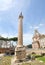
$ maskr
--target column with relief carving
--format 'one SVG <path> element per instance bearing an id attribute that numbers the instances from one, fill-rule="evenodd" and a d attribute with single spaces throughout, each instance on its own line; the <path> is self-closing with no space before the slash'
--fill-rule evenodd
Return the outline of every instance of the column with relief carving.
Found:
<path id="1" fill-rule="evenodd" d="M 18 19 L 19 19 L 18 24 L 18 42 L 17 47 L 22 47 L 23 45 L 23 17 L 22 12 L 21 12 Z"/>

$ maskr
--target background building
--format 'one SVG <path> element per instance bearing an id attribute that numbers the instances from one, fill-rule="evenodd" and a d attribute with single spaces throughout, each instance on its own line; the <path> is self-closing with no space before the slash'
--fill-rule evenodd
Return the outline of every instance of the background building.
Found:
<path id="1" fill-rule="evenodd" d="M 14 46 L 12 42 L 13 41 L 1 40 L 3 37 L 1 35 L 0 38 L 0 53 L 4 53 L 11 54 L 12 53 L 13 55 L 14 51 Z"/>
<path id="2" fill-rule="evenodd" d="M 33 38 L 32 47 L 33 49 L 38 48 L 45 48 L 45 35 L 44 34 L 40 34 L 36 29 L 34 33 L 32 40 Z"/>

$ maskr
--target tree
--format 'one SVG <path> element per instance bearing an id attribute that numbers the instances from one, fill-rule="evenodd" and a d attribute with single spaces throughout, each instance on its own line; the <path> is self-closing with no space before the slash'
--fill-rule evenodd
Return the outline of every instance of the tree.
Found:
<path id="1" fill-rule="evenodd" d="M 32 44 L 30 44 L 26 46 L 29 48 L 32 48 Z"/>
<path id="2" fill-rule="evenodd" d="M 18 38 L 16 37 L 11 38 L 7 38 L 1 37 L 0 40 L 9 41 L 18 41 Z"/>

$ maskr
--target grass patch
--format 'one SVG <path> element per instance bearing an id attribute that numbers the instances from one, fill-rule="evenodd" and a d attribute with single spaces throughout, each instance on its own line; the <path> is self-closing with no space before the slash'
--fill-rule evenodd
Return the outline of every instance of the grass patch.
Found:
<path id="1" fill-rule="evenodd" d="M 45 65 L 45 63 L 42 63 L 38 61 L 31 61 L 33 62 L 27 62 L 29 63 L 26 62 L 21 64 L 24 65 Z"/>
<path id="2" fill-rule="evenodd" d="M 32 65 L 29 63 L 24 63 L 21 65 Z"/>
<path id="3" fill-rule="evenodd" d="M 42 57 L 39 57 L 37 58 L 38 60 L 35 60 L 31 62 L 27 62 L 21 64 L 23 65 L 45 65 L 45 63 L 41 63 L 38 61 L 41 60 L 45 62 L 45 56 Z M 11 60 L 12 56 L 4 56 L 6 57 L 2 57 L 0 60 L 0 65 L 11 65 Z"/>
<path id="4" fill-rule="evenodd" d="M 45 56 L 41 57 L 37 58 L 37 59 L 42 61 L 45 62 Z"/>
<path id="5" fill-rule="evenodd" d="M 11 65 L 11 58 L 13 57 L 9 56 L 4 56 L 6 57 L 2 57 L 0 60 L 0 65 Z"/>

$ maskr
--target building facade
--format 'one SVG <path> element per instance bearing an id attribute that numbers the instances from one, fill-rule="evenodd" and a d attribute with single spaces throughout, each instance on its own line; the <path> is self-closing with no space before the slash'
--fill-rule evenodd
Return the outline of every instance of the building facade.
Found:
<path id="1" fill-rule="evenodd" d="M 32 48 L 34 49 L 37 48 L 35 49 L 41 48 L 45 48 L 45 35 L 44 34 L 40 34 L 37 30 L 35 30 L 32 40 L 33 40 L 32 44 Z"/>

